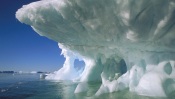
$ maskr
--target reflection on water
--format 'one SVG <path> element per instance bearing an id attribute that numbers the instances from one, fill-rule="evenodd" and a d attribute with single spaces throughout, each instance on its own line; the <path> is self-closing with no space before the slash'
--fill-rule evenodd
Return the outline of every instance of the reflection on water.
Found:
<path id="1" fill-rule="evenodd" d="M 130 92 L 128 90 L 100 95 L 101 96 L 94 96 L 94 95 L 99 88 L 101 84 L 99 83 L 88 83 L 88 91 L 76 94 L 74 94 L 74 91 L 78 83 L 74 83 L 69 81 L 58 81 L 60 82 L 54 81 L 40 80 L 38 74 L 18 74 L 14 75 L 8 74 L 4 75 L 0 74 L 0 99 L 175 99 L 175 94 L 173 93 L 168 97 L 170 98 L 152 97 L 140 96 Z"/>
<path id="2" fill-rule="evenodd" d="M 84 92 L 72 95 L 73 96 L 70 96 L 68 95 L 73 93 L 73 90 L 72 93 L 68 93 L 71 91 L 67 91 L 70 89 L 68 87 L 68 90 L 63 90 L 64 92 L 64 98 L 62 99 L 174 99 L 175 97 L 171 98 L 167 98 L 155 97 L 149 97 L 136 95 L 135 93 L 128 92 L 130 91 L 127 89 L 123 91 L 116 92 L 103 94 L 104 95 L 96 96 L 94 95 L 95 93 L 99 88 L 101 84 L 99 83 L 92 83 L 88 84 L 88 89 L 90 89 L 86 92 Z"/>

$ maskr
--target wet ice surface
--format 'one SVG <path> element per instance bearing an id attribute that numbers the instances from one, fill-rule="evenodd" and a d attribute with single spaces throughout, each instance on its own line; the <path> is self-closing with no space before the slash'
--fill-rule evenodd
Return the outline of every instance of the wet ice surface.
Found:
<path id="1" fill-rule="evenodd" d="M 60 82 L 62 81 L 57 82 L 59 81 L 40 80 L 38 74 L 17 74 L 13 75 L 9 74 L 0 74 L 0 99 L 174 99 L 173 94 L 172 96 L 168 98 L 152 97 L 146 97 L 137 95 L 126 90 L 111 93 L 103 94 L 99 96 L 94 96 L 95 92 L 97 91 L 101 84 L 102 83 L 93 83 L 95 82 L 88 83 L 88 89 L 90 89 L 86 92 L 78 93 L 79 94 L 74 94 L 74 91 L 77 85 L 77 83 L 75 83 L 68 81 Z"/>

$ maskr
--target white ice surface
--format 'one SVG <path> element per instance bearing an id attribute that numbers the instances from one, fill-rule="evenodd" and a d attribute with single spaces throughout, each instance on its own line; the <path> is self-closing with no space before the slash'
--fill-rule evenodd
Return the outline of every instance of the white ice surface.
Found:
<path id="1" fill-rule="evenodd" d="M 102 85 L 97 92 L 96 95 L 121 90 L 128 88 L 130 91 L 135 92 L 141 95 L 152 96 L 160 96 L 165 97 L 172 93 L 175 89 L 175 24 L 175 1 L 173 0 L 44 0 L 36 2 L 24 6 L 16 12 L 17 19 L 21 22 L 30 25 L 39 35 L 47 37 L 60 43 L 59 46 L 62 50 L 62 54 L 65 56 L 66 60 L 62 68 L 54 73 L 49 75 L 46 79 L 66 80 L 70 80 L 83 82 L 96 81 L 102 81 Z M 81 73 L 76 70 L 73 64 L 75 59 L 79 59 L 85 61 L 85 70 Z M 128 70 L 124 73 L 122 67 L 126 66 L 121 64 L 121 60 L 124 60 Z M 75 93 L 84 91 L 82 85 L 78 85 Z"/>

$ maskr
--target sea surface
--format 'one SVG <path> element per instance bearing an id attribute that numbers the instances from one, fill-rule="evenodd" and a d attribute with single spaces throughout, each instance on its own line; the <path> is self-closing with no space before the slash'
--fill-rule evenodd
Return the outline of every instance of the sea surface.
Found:
<path id="1" fill-rule="evenodd" d="M 74 83 L 70 81 L 53 81 L 41 79 L 39 78 L 39 74 L 0 74 L 0 99 L 175 99 L 174 94 L 173 96 L 168 98 L 154 97 L 150 97 L 140 96 L 130 92 L 127 90 L 106 94 L 105 94 L 98 96 L 94 96 L 95 92 L 97 91 L 101 84 L 99 83 L 89 83 L 88 87 L 89 91 L 87 92 L 80 93 L 76 94 L 74 94 L 74 91 L 78 83 Z"/>

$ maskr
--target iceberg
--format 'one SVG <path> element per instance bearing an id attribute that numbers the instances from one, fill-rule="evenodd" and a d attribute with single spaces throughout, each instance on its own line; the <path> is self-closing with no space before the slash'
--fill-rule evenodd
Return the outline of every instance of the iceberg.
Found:
<path id="1" fill-rule="evenodd" d="M 75 93 L 83 92 L 88 90 L 86 82 L 96 81 L 102 82 L 101 86 L 98 90 L 95 95 L 128 89 L 132 92 L 134 92 L 140 95 L 166 97 L 174 92 L 175 92 L 175 18 L 175 0 L 42 0 L 25 5 L 16 12 L 16 18 L 21 22 L 31 26 L 39 35 L 48 37 L 48 38 L 58 42 L 58 46 L 62 49 L 62 53 L 66 59 L 61 69 L 47 76 L 46 79 L 63 80 L 70 80 L 79 82 L 83 82 L 77 86 Z M 74 64 L 75 59 L 82 60 L 85 62 L 85 67 L 79 71 L 76 70 Z"/>

